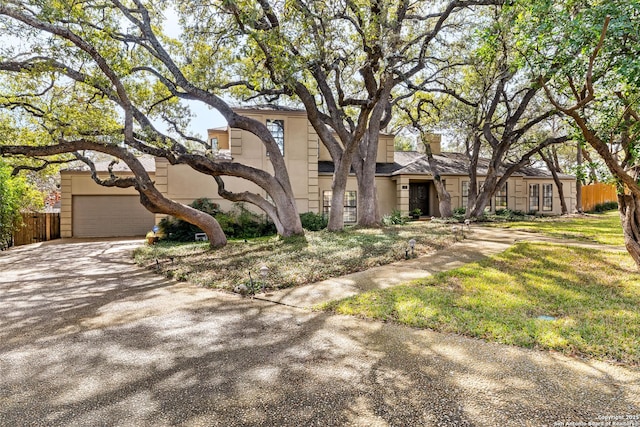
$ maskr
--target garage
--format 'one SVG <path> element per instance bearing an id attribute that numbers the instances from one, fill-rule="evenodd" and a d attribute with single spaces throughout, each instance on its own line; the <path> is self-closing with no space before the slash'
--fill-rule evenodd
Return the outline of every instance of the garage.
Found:
<path id="1" fill-rule="evenodd" d="M 100 195 L 74 195 L 72 201 L 72 230 L 74 237 L 114 237 L 143 236 L 155 225 L 154 215 L 143 207 L 138 196 Z"/>

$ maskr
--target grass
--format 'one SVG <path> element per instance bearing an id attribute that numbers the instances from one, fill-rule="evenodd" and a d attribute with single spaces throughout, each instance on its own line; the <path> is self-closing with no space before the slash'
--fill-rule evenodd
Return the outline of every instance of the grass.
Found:
<path id="1" fill-rule="evenodd" d="M 624 246 L 624 242 L 623 237 L 619 214 L 617 210 L 599 214 L 588 214 L 576 216 L 540 218 L 530 221 L 520 221 L 496 224 L 496 226 L 501 227 L 532 232 L 539 232 L 554 237 L 567 238 L 585 240 L 608 245 Z"/>
<path id="2" fill-rule="evenodd" d="M 597 250 L 538 243 L 520 243 L 501 254 L 421 281 L 384 290 L 374 291 L 326 304 L 322 308 L 339 313 L 401 323 L 410 326 L 466 335 L 496 342 L 524 347 L 554 350 L 566 354 L 639 365 L 640 361 L 640 313 L 637 309 L 640 304 L 640 275 L 631 258 L 624 252 Z M 554 320 L 545 320 L 542 316 L 551 316 Z"/>
<path id="3" fill-rule="evenodd" d="M 392 226 L 376 229 L 350 229 L 341 233 L 317 232 L 306 232 L 304 237 L 281 239 L 277 237 L 230 241 L 223 249 L 210 250 L 207 243 L 161 243 L 157 245 L 140 247 L 134 253 L 135 260 L 141 265 L 155 265 L 167 276 L 180 280 L 187 280 L 196 284 L 215 288 L 232 289 L 239 284 L 248 282 L 251 271 L 253 280 L 260 280 L 259 269 L 264 265 L 270 269 L 267 285 L 271 288 L 283 288 L 296 286 L 346 274 L 393 262 L 404 258 L 407 240 L 415 238 L 417 255 L 423 255 L 452 244 L 454 240 L 448 225 L 423 222 L 413 222 L 402 226 Z"/>
<path id="4" fill-rule="evenodd" d="M 557 351 L 569 355 L 640 365 L 640 276 L 635 265 L 626 252 L 573 247 L 540 243 L 520 243 L 501 254 L 424 280 L 383 290 L 369 292 L 322 306 L 325 310 L 475 337 L 506 344 Z M 206 286 L 228 289 L 248 281 L 249 270 L 257 280 L 260 267 L 266 265 L 270 271 L 268 287 L 281 288 L 300 285 L 363 270 L 404 258 L 407 240 L 416 238 L 418 256 L 447 247 L 454 241 L 449 224 L 415 222 L 402 226 L 394 226 L 371 230 L 353 229 L 340 233 L 307 232 L 305 237 L 288 239 L 266 238 L 230 242 L 224 249 L 210 250 L 206 243 L 167 243 L 139 248 L 134 255 L 139 264 L 156 266 L 168 276 Z M 549 218 L 503 224 L 499 226 L 613 245 L 623 245 L 619 216 L 616 211 L 603 214 Z"/>

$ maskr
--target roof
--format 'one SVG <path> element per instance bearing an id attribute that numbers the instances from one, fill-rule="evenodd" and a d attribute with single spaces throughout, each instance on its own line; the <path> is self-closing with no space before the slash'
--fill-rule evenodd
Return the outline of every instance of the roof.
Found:
<path id="1" fill-rule="evenodd" d="M 255 104 L 251 105 L 235 105 L 231 107 L 235 111 L 265 111 L 276 112 L 289 113 L 306 114 L 306 110 L 302 108 L 291 107 L 272 104 Z"/>
<path id="2" fill-rule="evenodd" d="M 393 171 L 392 175 L 421 174 L 432 174 L 426 155 L 418 152 L 395 152 L 394 157 L 395 163 L 403 166 Z M 434 156 L 438 163 L 441 175 L 459 175 L 468 176 L 470 162 L 468 158 L 464 153 L 448 152 L 444 152 Z M 532 166 L 527 166 L 518 170 L 513 176 L 521 176 L 529 178 L 551 178 L 552 176 L 549 170 L 545 168 L 539 168 Z M 485 158 L 478 158 L 477 174 L 481 176 L 487 174 L 489 166 L 489 159 Z M 565 179 L 575 178 L 573 176 L 560 174 L 559 177 Z"/>
<path id="3" fill-rule="evenodd" d="M 156 172 L 156 167 L 155 158 L 152 156 L 145 155 L 137 157 L 147 172 Z M 94 163 L 97 172 L 108 172 L 108 168 L 111 162 L 110 160 L 106 161 L 95 161 Z M 121 160 L 113 166 L 113 172 L 130 172 L 129 168 L 124 161 Z M 74 166 L 65 170 L 68 171 L 84 171 L 89 172 L 90 170 L 86 164 L 79 162 Z"/>
<path id="4" fill-rule="evenodd" d="M 414 175 L 432 175 L 431 169 L 426 155 L 418 152 L 394 152 L 394 163 L 376 163 L 376 174 L 383 176 Z M 441 175 L 453 175 L 468 176 L 469 166 L 470 162 L 466 155 L 462 153 L 457 153 L 445 152 L 434 156 L 438 163 Z M 537 168 L 532 166 L 526 166 L 512 176 L 522 176 L 530 178 L 551 178 L 551 173 L 546 169 Z M 325 161 L 318 162 L 318 173 L 333 173 L 333 162 Z M 486 175 L 488 170 L 489 159 L 484 158 L 480 158 L 478 162 L 478 176 Z M 575 177 L 568 175 L 558 175 L 563 179 L 570 179 Z"/>
<path id="5" fill-rule="evenodd" d="M 391 176 L 392 174 L 399 166 L 397 163 L 376 163 L 376 175 Z M 334 163 L 330 161 L 318 161 L 318 173 L 323 174 L 333 174 L 334 170 Z M 351 169 L 351 173 L 354 173 L 353 169 Z"/>

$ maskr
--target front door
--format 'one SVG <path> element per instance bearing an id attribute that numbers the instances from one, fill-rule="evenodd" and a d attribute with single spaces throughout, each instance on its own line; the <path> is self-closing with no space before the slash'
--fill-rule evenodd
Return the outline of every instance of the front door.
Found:
<path id="1" fill-rule="evenodd" d="M 420 209 L 423 215 L 429 215 L 429 184 L 425 182 L 423 183 L 410 183 L 409 190 L 409 208 L 410 212 L 416 209 Z"/>

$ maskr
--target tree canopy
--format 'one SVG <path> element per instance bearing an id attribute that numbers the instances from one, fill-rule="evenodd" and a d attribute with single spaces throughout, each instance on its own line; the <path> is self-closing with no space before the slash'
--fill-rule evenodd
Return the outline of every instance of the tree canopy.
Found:
<path id="1" fill-rule="evenodd" d="M 17 116 L 24 144 L 3 137 L 0 154 L 15 156 L 54 156 L 62 154 L 83 161 L 93 168 L 91 158 L 82 152 L 88 150 L 104 153 L 124 161 L 135 174 L 135 178 L 121 178 L 111 173 L 107 179 L 92 175 L 100 185 L 132 187 L 139 191 L 143 205 L 153 212 L 167 213 L 194 223 L 207 232 L 213 247 L 227 242 L 218 223 L 189 207 L 169 200 L 158 191 L 136 157 L 143 153 L 165 158 L 172 164 L 184 164 L 217 178 L 222 197 L 255 204 L 269 215 L 282 235 L 300 234 L 302 230 L 286 167 L 276 142 L 264 123 L 239 115 L 207 84 L 200 85 L 197 76 L 190 80 L 193 70 L 188 49 L 177 39 L 170 38 L 160 32 L 168 6 L 138 1 L 125 4 L 119 1 L 97 0 L 80 4 L 68 2 L 11 1 L 0 4 L 0 20 L 7 33 L 25 43 L 10 43 L 2 48 L 0 68 L 6 75 L 2 104 Z M 190 113 L 179 101 L 185 99 L 196 100 L 219 110 L 231 127 L 253 133 L 264 143 L 274 169 L 272 173 L 236 162 L 207 155 L 203 148 L 204 142 L 184 131 Z M 224 188 L 221 176 L 234 176 L 249 180 L 264 190 L 263 194 L 247 193 L 234 194 Z M 170 131 L 161 131 L 155 124 L 164 120 Z M 32 132 L 36 137 L 27 138 L 26 132 Z M 195 142 L 197 149 L 186 142 Z"/>
<path id="2" fill-rule="evenodd" d="M 29 184 L 24 176 L 16 176 L 13 172 L 15 169 L 0 158 L 0 247 L 4 248 L 9 246 L 14 232 L 22 224 L 21 215 L 22 212 L 39 210 L 43 207 L 43 195 L 36 188 Z"/>

